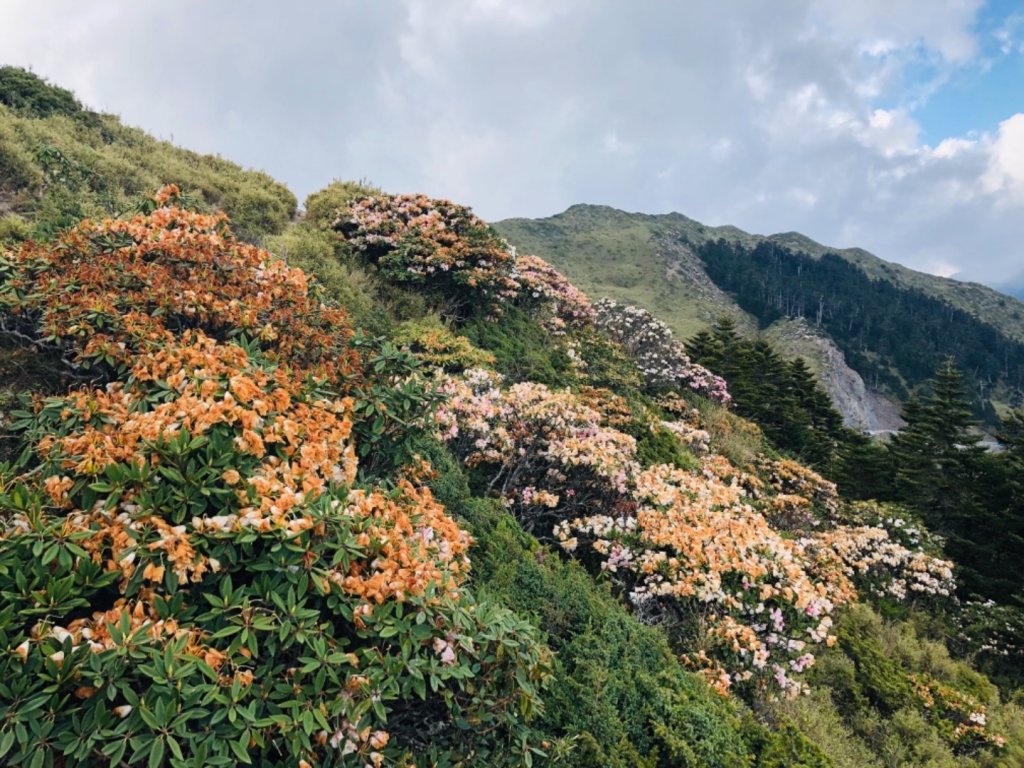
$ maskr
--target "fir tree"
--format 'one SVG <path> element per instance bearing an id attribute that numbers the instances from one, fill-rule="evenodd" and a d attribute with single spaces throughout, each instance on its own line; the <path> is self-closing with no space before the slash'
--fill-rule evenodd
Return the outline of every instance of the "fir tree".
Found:
<path id="1" fill-rule="evenodd" d="M 962 377 L 952 360 L 947 360 L 936 372 L 928 395 L 922 399 L 911 398 L 902 415 L 907 425 L 890 443 L 889 456 L 894 466 L 896 498 L 920 513 L 927 524 L 947 538 L 947 551 L 961 566 L 960 581 L 965 594 L 975 592 L 998 599 L 1005 599 L 1018 589 L 1017 580 L 1024 572 L 1018 515 L 1011 514 L 1006 505 L 1007 495 L 1001 489 L 1005 486 L 1007 474 L 998 461 L 987 455 L 978 435 Z"/>

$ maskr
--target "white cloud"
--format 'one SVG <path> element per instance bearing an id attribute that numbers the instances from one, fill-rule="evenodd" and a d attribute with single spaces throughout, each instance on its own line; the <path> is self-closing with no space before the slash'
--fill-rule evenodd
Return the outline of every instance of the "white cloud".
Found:
<path id="1" fill-rule="evenodd" d="M 1006 205 L 1017 205 L 1024 206 L 1024 113 L 1019 113 L 1000 123 L 998 133 L 989 150 L 989 167 L 984 179 L 987 189 L 999 195 L 999 203 Z"/>
<path id="2" fill-rule="evenodd" d="M 622 3 L 615 0 L 554 0 L 362 3 L 321 0 L 283 5 L 265 0 L 214 3 L 186 0 L 172 5 L 6 0 L 0 6 L 0 55 L 76 90 L 85 101 L 189 147 L 267 169 L 302 196 L 335 178 L 367 178 L 395 191 L 419 190 L 471 203 L 486 218 L 550 215 L 580 201 L 650 212 L 676 210 L 712 224 L 731 223 L 755 231 L 799 230 L 836 246 L 860 245 L 892 260 L 934 271 L 968 263 L 973 278 L 997 280 L 1020 267 L 1024 239 L 1017 202 L 1024 196 L 1020 125 L 1015 117 L 993 130 L 925 145 L 913 109 L 954 72 L 979 57 L 974 24 L 981 0 L 789 0 L 777 3 Z M 930 73 L 924 82 L 910 76 L 924 68 Z"/>

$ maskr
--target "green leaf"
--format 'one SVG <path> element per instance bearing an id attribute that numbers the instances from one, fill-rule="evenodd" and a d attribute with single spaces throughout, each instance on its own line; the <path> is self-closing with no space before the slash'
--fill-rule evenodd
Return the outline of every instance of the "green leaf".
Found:
<path id="1" fill-rule="evenodd" d="M 158 768 L 161 764 L 163 760 L 165 749 L 165 744 L 162 737 L 158 737 L 154 741 L 151 748 L 149 756 L 148 765 L 149 768 Z"/>

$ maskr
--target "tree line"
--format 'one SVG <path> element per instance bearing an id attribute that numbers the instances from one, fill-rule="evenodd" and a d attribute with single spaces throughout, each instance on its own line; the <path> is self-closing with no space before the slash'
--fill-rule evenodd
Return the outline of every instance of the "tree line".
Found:
<path id="1" fill-rule="evenodd" d="M 887 391 L 904 400 L 933 374 L 947 357 L 954 356 L 963 372 L 972 413 L 991 425 L 998 420 L 990 400 L 996 389 L 1018 406 L 1024 379 L 1024 345 L 1001 334 L 999 330 L 962 310 L 918 290 L 871 278 L 859 267 L 836 254 L 826 254 L 818 260 L 769 241 L 752 248 L 719 239 L 696 249 L 710 277 L 764 326 L 784 317 L 803 317 L 825 330 L 843 351 L 849 364 L 874 388 Z"/>

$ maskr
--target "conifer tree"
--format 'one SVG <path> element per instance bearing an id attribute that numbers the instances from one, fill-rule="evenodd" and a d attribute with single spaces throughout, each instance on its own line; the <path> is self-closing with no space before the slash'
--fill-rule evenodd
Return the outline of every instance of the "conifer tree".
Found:
<path id="1" fill-rule="evenodd" d="M 1024 573 L 1020 555 L 1024 552 L 1015 542 L 1019 529 L 1019 517 L 1009 514 L 999 487 L 1004 484 L 1005 474 L 980 445 L 962 376 L 950 358 L 937 370 L 928 395 L 922 399 L 911 398 L 902 415 L 907 425 L 891 442 L 889 452 L 895 471 L 895 497 L 920 513 L 929 527 L 947 537 L 947 551 L 961 566 L 960 580 L 965 593 L 975 592 L 1000 599 L 1017 590 L 1015 574 Z"/>
<path id="2" fill-rule="evenodd" d="M 1011 502 L 1020 514 L 1024 516 L 1024 411 L 1014 410 L 1002 422 L 1000 431 L 997 437 L 1005 449 L 1001 458 L 1006 471 L 1011 498 Z"/>

